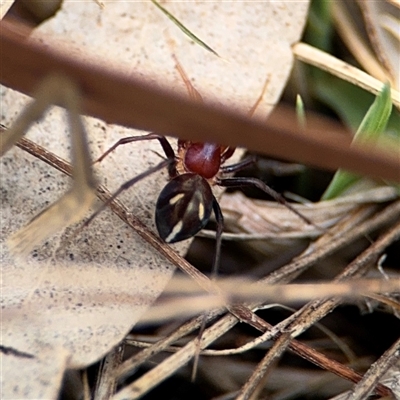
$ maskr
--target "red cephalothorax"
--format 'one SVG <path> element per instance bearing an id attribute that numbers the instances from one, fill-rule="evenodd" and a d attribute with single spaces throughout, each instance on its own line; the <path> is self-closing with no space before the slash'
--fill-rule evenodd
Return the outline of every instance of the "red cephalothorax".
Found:
<path id="1" fill-rule="evenodd" d="M 194 173 L 199 175 L 208 180 L 210 184 L 215 184 L 215 179 L 220 171 L 221 166 L 225 161 L 227 159 L 231 157 L 235 150 L 234 148 L 219 145 L 212 143 L 204 143 L 179 140 L 178 143 L 178 150 L 177 169 L 179 174 L 188 173 Z"/>

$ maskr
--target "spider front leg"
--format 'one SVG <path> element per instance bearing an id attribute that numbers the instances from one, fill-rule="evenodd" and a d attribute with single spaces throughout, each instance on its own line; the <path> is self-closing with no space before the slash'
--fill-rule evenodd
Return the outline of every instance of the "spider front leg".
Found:
<path id="1" fill-rule="evenodd" d="M 164 136 L 153 133 L 150 134 L 139 136 L 126 137 L 119 140 L 97 159 L 93 163 L 101 162 L 105 158 L 112 152 L 117 148 L 122 145 L 130 143 L 139 141 L 154 140 L 158 140 L 160 143 L 167 158 L 170 162 L 168 167 L 168 171 L 171 179 L 177 175 L 176 166 L 174 162 L 175 160 L 175 154 L 170 143 L 168 141 Z"/>
<path id="2" fill-rule="evenodd" d="M 111 203 L 123 192 L 128 189 L 141 180 L 160 170 L 164 169 L 166 167 L 170 168 L 172 164 L 174 169 L 173 160 L 168 159 L 163 161 L 155 166 L 138 175 L 121 185 L 113 195 L 104 203 L 87 219 L 83 225 L 83 227 L 87 227 L 93 220 L 98 215 Z"/>
<path id="3" fill-rule="evenodd" d="M 168 166 L 168 172 L 171 179 L 177 175 L 175 155 L 171 145 L 165 137 L 151 132 L 149 135 L 126 137 L 119 140 L 97 159 L 96 159 L 94 163 L 100 162 L 118 147 L 122 145 L 134 142 L 150 140 L 158 140 L 162 147 L 167 158 L 167 159 L 161 162 L 157 165 L 138 175 L 121 185 L 115 193 L 110 198 L 110 199 L 91 215 L 89 219 L 84 222 L 84 227 L 88 226 L 97 215 L 101 212 L 114 200 L 123 192 L 128 189 L 141 180 L 154 173 Z"/>
<path id="4" fill-rule="evenodd" d="M 37 216 L 26 226 L 10 237 L 8 241 L 10 250 L 21 255 L 25 255 L 49 236 L 82 219 L 94 203 L 96 184 L 92 171 L 87 136 L 79 112 L 79 90 L 71 80 L 63 76 L 54 75 L 45 79 L 40 85 L 36 93 L 34 101 L 25 108 L 12 126 L 0 135 L 0 155 L 4 154 L 22 137 L 33 123 L 41 117 L 52 104 L 59 104 L 66 108 L 71 135 L 71 147 L 73 171 L 73 183 L 71 189 L 61 198 Z"/>

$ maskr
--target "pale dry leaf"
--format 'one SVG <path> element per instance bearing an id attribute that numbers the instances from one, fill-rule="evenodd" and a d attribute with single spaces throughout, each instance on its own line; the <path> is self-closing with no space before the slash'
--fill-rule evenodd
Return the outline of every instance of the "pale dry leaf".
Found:
<path id="1" fill-rule="evenodd" d="M 93 2 L 66 1 L 56 17 L 44 24 L 32 34 L 41 41 L 68 42 L 71 48 L 100 63 L 111 64 L 127 73 L 141 73 L 143 78 L 160 86 L 171 87 L 185 94 L 186 89 L 175 69 L 171 54 L 172 50 L 205 100 L 249 110 L 260 94 L 264 83 L 269 78 L 268 88 L 257 112 L 264 116 L 278 99 L 291 69 L 292 61 L 291 45 L 299 39 L 306 17 L 308 2 L 284 3 L 162 3 L 223 57 L 219 59 L 193 43 L 149 2 L 106 2 L 103 10 Z M 2 327 L 3 345 L 33 355 L 39 363 L 44 348 L 56 377 L 66 368 L 79 368 L 94 362 L 119 342 L 162 290 L 172 274 L 173 267 L 135 233 L 106 210 L 86 229 L 78 233 L 72 227 L 50 239 L 24 262 L 12 260 L 2 244 L 3 302 L 6 307 Z M 69 179 L 18 149 L 12 149 L 2 160 L 2 240 L 26 224 L 29 220 L 62 195 L 70 185 Z M 114 192 L 121 183 L 161 161 L 153 151 L 161 152 L 158 143 L 147 142 L 123 146 L 95 168 L 100 181 Z M 30 129 L 28 137 L 62 157 L 70 160 L 68 130 L 61 110 L 54 108 Z M 140 183 L 121 196 L 121 200 L 152 230 L 155 199 L 167 180 L 165 170 Z M 119 138 L 142 133 L 110 125 L 92 118 L 84 118 L 94 158 L 99 156 Z M 2 124 L 9 126 L 27 102 L 28 98 L 3 87 L 1 92 Z M 13 360 L 7 356 L 3 362 L 3 370 L 7 370 L 8 389 L 21 380 L 21 369 L 16 368 Z M 31 397 L 41 397 L 43 383 L 28 371 L 23 377 L 31 386 Z M 56 357 L 48 356 L 52 352 L 59 354 L 62 348 L 65 364 L 59 363 Z M 183 251 L 189 246 L 187 242 L 176 247 Z M 12 397 L 7 389 L 2 398 Z"/>
<path id="2" fill-rule="evenodd" d="M 0 0 L 0 21 L 5 16 L 9 9 L 12 5 L 14 2 L 14 0 Z"/>
<path id="3" fill-rule="evenodd" d="M 301 244 L 302 240 L 319 236 L 323 230 L 329 229 L 362 204 L 386 202 L 397 198 L 398 194 L 395 188 L 386 187 L 375 188 L 362 190 L 358 193 L 327 201 L 294 205 L 297 210 L 312 220 L 315 226 L 307 224 L 297 216 L 289 210 L 272 201 L 257 200 L 248 198 L 240 192 L 225 194 L 222 198 L 220 204 L 225 217 L 225 224 L 228 230 L 235 233 L 224 235 L 226 239 L 237 240 L 251 240 L 250 245 L 262 253 L 270 254 L 287 251 Z"/>
<path id="4" fill-rule="evenodd" d="M 1 399 L 56 399 L 58 396 L 59 387 L 62 381 L 64 371 L 68 362 L 69 352 L 63 347 L 57 349 L 52 346 L 42 348 L 40 354 L 36 354 L 33 358 L 30 354 L 18 354 L 3 348 L 0 361 L 2 366 L 1 371 L 0 380 L 1 385 L 0 394 Z M 19 379 L 15 378 L 17 370 Z"/>

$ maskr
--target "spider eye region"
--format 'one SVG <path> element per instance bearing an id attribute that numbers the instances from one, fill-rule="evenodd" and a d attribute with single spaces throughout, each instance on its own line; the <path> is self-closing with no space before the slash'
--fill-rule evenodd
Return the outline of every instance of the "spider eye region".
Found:
<path id="1" fill-rule="evenodd" d="M 169 182 L 161 192 L 157 200 L 155 217 L 157 229 L 160 236 L 166 243 L 172 243 L 184 240 L 192 237 L 205 227 L 210 218 L 213 204 L 213 196 L 211 188 L 207 181 L 199 175 L 190 173 L 186 173 L 176 177 Z"/>

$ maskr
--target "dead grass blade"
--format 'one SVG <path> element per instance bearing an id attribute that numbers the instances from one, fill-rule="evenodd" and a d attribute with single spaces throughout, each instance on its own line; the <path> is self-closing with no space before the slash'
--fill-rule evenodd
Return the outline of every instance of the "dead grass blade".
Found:
<path id="1" fill-rule="evenodd" d="M 376 95 L 382 90 L 384 83 L 362 71 L 357 68 L 350 65 L 322 51 L 304 43 L 298 43 L 293 46 L 294 53 L 298 59 L 308 64 L 313 65 L 351 83 L 352 83 Z M 400 108 L 400 94 L 397 90 L 393 89 L 391 94 L 393 103 L 397 108 Z"/>
<path id="2" fill-rule="evenodd" d="M 117 385 L 115 370 L 121 365 L 125 347 L 124 342 L 109 352 L 105 358 L 101 362 L 96 383 L 94 390 L 93 398 L 97 400 L 108 400 L 115 392 Z"/>
<path id="3" fill-rule="evenodd" d="M 390 367 L 395 365 L 399 361 L 400 357 L 400 338 L 374 363 L 371 366 L 368 371 L 364 374 L 363 378 L 353 389 L 351 393 L 351 398 L 355 400 L 361 400 L 367 398 L 374 390 Z"/>
<path id="4" fill-rule="evenodd" d="M 263 359 L 257 366 L 252 375 L 248 380 L 242 388 L 240 393 L 236 398 L 236 400 L 243 400 L 256 399 L 263 387 L 268 376 L 268 372 L 270 371 L 272 366 L 277 362 L 285 350 L 289 345 L 291 340 L 290 333 L 283 333 L 276 341 L 272 347 L 267 353 Z"/>

